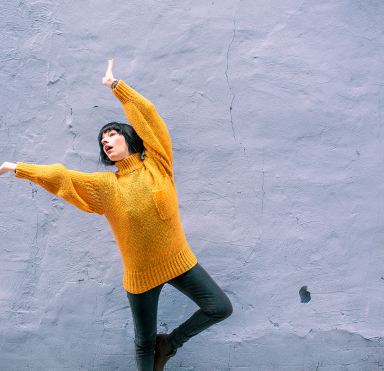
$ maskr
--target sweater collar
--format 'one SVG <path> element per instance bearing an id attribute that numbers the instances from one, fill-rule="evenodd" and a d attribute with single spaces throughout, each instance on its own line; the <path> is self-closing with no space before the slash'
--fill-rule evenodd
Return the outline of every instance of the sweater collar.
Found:
<path id="1" fill-rule="evenodd" d="M 116 174 L 121 175 L 123 175 L 131 172 L 143 166 L 143 162 L 141 159 L 141 154 L 139 153 L 134 153 L 136 154 L 131 155 L 124 159 L 116 162 L 115 164 L 118 168 L 119 169 Z"/>

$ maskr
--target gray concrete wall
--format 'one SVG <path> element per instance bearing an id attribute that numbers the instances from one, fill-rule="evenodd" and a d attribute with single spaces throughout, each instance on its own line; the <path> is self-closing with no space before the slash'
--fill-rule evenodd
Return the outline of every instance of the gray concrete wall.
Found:
<path id="1" fill-rule="evenodd" d="M 167 370 L 296 371 L 367 371 L 384 369 L 383 327 L 384 303 L 384 195 L 383 155 L 384 3 L 378 0 L 242 0 L 186 1 L 158 0 L 63 1 L 13 0 L 0 2 L 0 85 L 0 161 L 20 161 L 40 164 L 61 163 L 69 168 L 89 172 L 106 170 L 98 162 L 97 132 L 109 120 L 125 120 L 119 103 L 101 82 L 108 58 L 115 58 L 115 77 L 123 79 L 153 102 L 169 127 L 174 147 L 176 180 L 182 220 L 188 240 L 199 260 L 230 296 L 235 310 L 231 318 L 188 342 L 169 363 Z M 86 214 L 28 182 L 6 175 L 0 178 L 0 370 L 134 370 L 132 319 L 122 283 L 122 262 L 105 218 Z M 192 303 L 168 286 L 162 292 L 159 311 L 159 331 L 169 331 L 194 310 Z M 298 294 L 304 285 L 310 293 L 310 302 Z"/>

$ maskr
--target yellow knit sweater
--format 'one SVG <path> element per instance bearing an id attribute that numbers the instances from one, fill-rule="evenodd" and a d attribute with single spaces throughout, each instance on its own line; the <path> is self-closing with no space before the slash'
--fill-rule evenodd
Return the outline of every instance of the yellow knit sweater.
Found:
<path id="1" fill-rule="evenodd" d="M 128 292 L 136 294 L 144 292 L 165 282 L 185 272 L 194 266 L 197 261 L 187 243 L 182 227 L 179 215 L 176 191 L 173 178 L 171 141 L 166 126 L 151 103 L 121 81 L 113 91 L 122 104 L 128 120 L 142 139 L 146 149 L 143 161 L 138 153 L 116 163 L 119 170 L 115 173 L 111 172 L 90 174 L 69 170 L 60 165 L 35 165 L 18 163 L 15 176 L 32 181 L 84 211 L 104 214 L 110 225 L 121 253 L 124 269 L 123 285 Z"/>

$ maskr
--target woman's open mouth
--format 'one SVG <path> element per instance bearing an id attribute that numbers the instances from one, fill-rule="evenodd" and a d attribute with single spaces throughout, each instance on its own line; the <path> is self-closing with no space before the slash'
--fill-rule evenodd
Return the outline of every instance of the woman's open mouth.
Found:
<path id="1" fill-rule="evenodd" d="M 104 148 L 104 150 L 106 153 L 110 152 L 113 147 L 108 145 L 107 144 Z"/>

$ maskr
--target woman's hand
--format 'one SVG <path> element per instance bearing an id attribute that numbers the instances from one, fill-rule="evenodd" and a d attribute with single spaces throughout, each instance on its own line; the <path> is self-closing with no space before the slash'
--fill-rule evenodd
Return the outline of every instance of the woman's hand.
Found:
<path id="1" fill-rule="evenodd" d="M 114 79 L 112 71 L 113 65 L 113 59 L 108 61 L 108 67 L 106 72 L 105 77 L 102 78 L 102 83 L 107 86 L 111 88 L 112 84 L 113 83 L 115 79 Z"/>
<path id="2" fill-rule="evenodd" d="M 7 172 L 15 172 L 16 166 L 16 164 L 8 162 L 5 162 L 1 165 L 0 170 L 0 175 L 1 175 Z"/>

